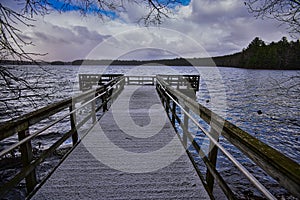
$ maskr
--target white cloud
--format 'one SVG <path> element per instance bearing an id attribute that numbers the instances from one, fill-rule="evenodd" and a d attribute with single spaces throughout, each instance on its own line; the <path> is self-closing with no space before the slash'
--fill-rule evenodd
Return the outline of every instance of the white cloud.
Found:
<path id="1" fill-rule="evenodd" d="M 93 55 L 90 52 L 96 47 L 104 41 L 110 40 L 110 47 L 108 45 L 97 54 L 97 58 L 114 58 L 122 53 L 126 55 L 126 51 L 132 51 L 139 48 L 157 48 L 160 53 L 156 53 L 152 50 L 146 51 L 139 53 L 135 52 L 139 59 L 171 56 L 163 50 L 176 52 L 176 54 L 187 57 L 197 57 L 204 56 L 205 52 L 201 49 L 195 47 L 196 43 L 202 45 L 211 56 L 222 55 L 237 52 L 248 45 L 248 44 L 254 37 L 258 36 L 267 41 L 278 40 L 283 36 L 289 36 L 283 26 L 278 28 L 279 24 L 276 21 L 256 19 L 248 13 L 243 1 L 235 0 L 212 1 L 206 0 L 193 0 L 190 5 L 176 8 L 176 12 L 160 27 L 140 30 L 134 30 L 139 27 L 136 23 L 147 11 L 145 7 L 137 5 L 133 3 L 126 4 L 126 12 L 119 13 L 121 18 L 104 22 L 96 16 L 83 17 L 79 14 L 75 12 L 63 13 L 64 14 L 52 13 L 43 17 L 38 17 L 35 28 L 23 27 L 23 38 L 31 38 L 33 42 L 36 46 L 27 48 L 31 51 L 38 51 L 42 53 L 48 52 L 48 55 L 42 58 L 48 60 L 70 60 L 82 58 Z M 161 31 L 165 28 L 175 31 Z M 115 37 L 109 39 L 109 35 Z"/>
<path id="2" fill-rule="evenodd" d="M 102 56 L 105 56 L 114 59 L 119 59 L 119 57 L 123 57 L 129 53 L 132 60 L 132 53 L 135 52 L 139 58 L 136 59 L 143 59 L 140 55 L 144 55 L 144 59 L 153 59 L 153 55 L 157 55 L 156 59 L 157 58 L 161 58 L 170 57 L 170 53 L 177 57 L 194 57 L 195 52 L 198 56 L 207 56 L 206 52 L 200 47 L 196 41 L 191 38 L 180 32 L 169 29 L 161 28 L 133 28 L 120 33 L 119 33 L 99 44 L 88 56 L 88 58 L 93 59 L 99 59 L 106 58 Z M 160 53 L 153 53 L 155 49 Z M 138 53 L 138 50 L 144 52 L 142 53 Z"/>

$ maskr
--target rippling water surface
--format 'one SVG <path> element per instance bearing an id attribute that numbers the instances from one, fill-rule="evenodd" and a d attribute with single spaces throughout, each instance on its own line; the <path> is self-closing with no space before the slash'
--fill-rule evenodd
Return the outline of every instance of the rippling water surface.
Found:
<path id="1" fill-rule="evenodd" d="M 291 71 L 253 70 L 232 68 L 192 67 L 141 66 L 137 67 L 129 66 L 45 66 L 41 67 L 37 66 L 17 66 L 15 67 L 10 67 L 11 72 L 22 76 L 28 81 L 33 83 L 42 88 L 42 92 L 49 95 L 42 101 L 36 102 L 36 107 L 41 107 L 49 103 L 61 100 L 78 92 L 78 74 L 83 73 L 111 73 L 131 75 L 181 74 L 200 74 L 201 78 L 200 90 L 197 94 L 197 98 L 198 102 L 211 109 L 233 123 L 289 157 L 300 164 L 300 111 L 299 107 L 300 103 L 299 89 L 300 85 L 300 71 Z M 240 178 L 240 173 L 232 169 L 232 165 L 228 164 L 227 160 L 220 152 L 217 165 L 221 172 L 228 177 L 230 182 L 241 197 L 245 196 L 247 192 L 251 193 L 258 198 L 262 197 L 254 191 L 247 191 L 249 187 L 248 182 Z M 278 188 L 274 180 L 269 177 L 265 177 L 263 171 L 256 167 L 235 148 L 230 145 L 223 137 L 220 142 L 243 163 L 249 170 L 254 171 L 257 177 L 266 184 L 271 191 L 279 197 L 282 195 L 288 196 L 284 190 Z M 23 114 L 33 110 L 32 104 L 26 102 L 12 101 L 6 106 L 0 103 L 0 123 L 16 116 L 16 113 Z M 49 130 L 45 135 L 43 145 L 47 146 L 66 129 L 66 124 L 69 120 L 66 120 L 53 129 Z M 208 140 L 194 127 L 191 128 L 199 138 L 199 142 L 204 142 L 204 147 Z M 1 144 L 1 148 L 14 142 L 17 138 L 11 138 Z M 0 95 L 4 96 L 8 95 L 3 89 L 0 93 Z M 33 128 L 37 130 L 43 123 Z"/>

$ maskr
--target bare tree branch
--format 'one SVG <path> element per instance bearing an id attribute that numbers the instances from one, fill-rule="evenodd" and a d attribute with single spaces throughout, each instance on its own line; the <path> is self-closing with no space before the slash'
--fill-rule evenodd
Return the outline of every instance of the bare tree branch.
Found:
<path id="1" fill-rule="evenodd" d="M 27 27 L 33 27 L 34 19 L 35 15 L 46 15 L 54 11 L 58 11 L 63 12 L 72 10 L 80 13 L 84 16 L 91 14 L 95 14 L 104 21 L 110 18 L 118 17 L 118 14 L 126 11 L 124 4 L 126 2 L 146 7 L 148 11 L 145 16 L 141 16 L 141 20 L 147 26 L 152 24 L 157 25 L 161 24 L 165 18 L 168 18 L 172 8 L 180 3 L 180 0 L 117 0 L 59 0 L 55 1 L 43 0 L 19 0 L 18 4 L 23 2 L 21 10 L 17 11 L 0 3 L 0 59 L 3 60 L 10 59 L 22 61 L 22 60 L 35 62 L 33 57 L 46 55 L 39 53 L 26 52 L 24 48 L 29 45 L 33 45 L 31 41 L 28 41 L 22 37 L 22 31 L 18 28 L 21 25 Z M 45 92 L 45 88 L 40 87 L 38 83 L 38 78 L 33 84 L 30 80 L 30 78 L 25 78 L 27 75 L 14 74 L 8 66 L 0 66 L 0 86 L 2 93 L 7 95 L 5 96 L 0 96 L 0 109 L 4 106 L 7 110 L 11 110 L 14 106 L 14 102 L 18 102 L 18 104 L 28 104 L 33 107 L 37 106 L 36 101 L 40 101 L 46 97 L 49 97 L 49 93 Z M 52 93 L 58 90 L 58 88 L 52 88 Z M 41 68 L 48 73 L 50 72 Z"/>
<path id="2" fill-rule="evenodd" d="M 247 7 L 248 7 L 249 11 L 255 15 L 255 17 L 267 18 L 271 18 L 277 20 L 283 24 L 286 24 L 288 27 L 290 35 L 297 38 L 297 35 L 299 38 L 300 32 L 300 1 L 298 0 L 248 0 L 244 2 Z"/>
<path id="3" fill-rule="evenodd" d="M 10 59 L 23 60 L 29 60 L 33 61 L 32 56 L 41 56 L 45 54 L 35 53 L 25 52 L 24 47 L 32 44 L 32 42 L 28 42 L 23 39 L 20 35 L 21 31 L 17 27 L 18 23 L 28 27 L 33 27 L 32 23 L 34 20 L 25 16 L 24 14 L 21 14 L 7 7 L 4 7 L 0 2 L 0 55 L 2 60 L 6 58 Z"/>
<path id="4" fill-rule="evenodd" d="M 1 46 L 0 53 L 1 59 L 11 56 L 14 59 L 18 59 L 33 60 L 32 56 L 40 56 L 44 54 L 25 52 L 24 47 L 28 45 L 32 45 L 32 42 L 25 41 L 20 35 L 21 31 L 16 27 L 20 24 L 31 28 L 34 21 L 33 17 L 36 15 L 45 15 L 50 13 L 53 9 L 53 8 L 58 9 L 62 12 L 68 10 L 74 10 L 79 12 L 83 15 L 92 14 L 97 14 L 102 20 L 105 16 L 109 18 L 114 16 L 121 12 L 125 12 L 124 0 L 117 1 L 113 0 L 70 0 L 56 1 L 61 4 L 59 9 L 55 3 L 51 3 L 47 0 L 24 0 L 24 7 L 20 13 L 10 8 L 3 6 L 0 2 L 0 42 Z M 156 24 L 161 24 L 164 18 L 168 18 L 169 16 L 171 7 L 179 3 L 179 0 L 168 0 L 164 1 L 156 0 L 126 0 L 129 2 L 146 6 L 149 12 L 145 16 L 141 18 L 145 25 Z"/>

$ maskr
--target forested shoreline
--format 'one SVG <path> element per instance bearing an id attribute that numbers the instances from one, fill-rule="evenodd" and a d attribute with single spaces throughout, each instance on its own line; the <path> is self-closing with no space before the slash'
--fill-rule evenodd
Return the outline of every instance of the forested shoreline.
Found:
<path id="1" fill-rule="evenodd" d="M 248 45 L 248 47 L 241 52 L 231 55 L 217 57 L 213 58 L 216 65 L 221 66 L 227 66 L 244 68 L 263 69 L 281 69 L 279 70 L 286 69 L 300 69 L 300 40 L 294 41 L 288 41 L 286 37 L 283 37 L 280 41 L 267 44 L 262 40 L 257 37 Z"/>
<path id="2" fill-rule="evenodd" d="M 257 36 L 248 46 L 240 52 L 234 54 L 209 58 L 178 58 L 172 59 L 150 60 L 83 60 L 85 59 L 71 61 L 73 62 L 55 61 L 50 62 L 38 61 L 34 62 L 30 61 L 4 60 L 0 60 L 0 64 L 15 65 L 49 64 L 54 65 L 131 65 L 135 66 L 146 65 L 155 65 L 178 66 L 218 66 L 254 69 L 265 69 L 288 70 L 300 70 L 300 41 L 288 41 L 286 37 L 283 37 L 280 41 L 267 44 Z"/>

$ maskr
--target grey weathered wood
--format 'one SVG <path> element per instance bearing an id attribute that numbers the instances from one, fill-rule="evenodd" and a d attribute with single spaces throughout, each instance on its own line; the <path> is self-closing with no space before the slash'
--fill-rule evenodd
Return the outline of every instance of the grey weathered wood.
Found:
<path id="1" fill-rule="evenodd" d="M 209 159 L 205 154 L 199 145 L 193 138 L 193 137 L 189 131 L 188 132 L 188 127 L 184 126 L 184 124 L 177 114 L 175 115 L 177 121 L 182 129 L 184 134 L 182 138 L 182 142 L 183 146 L 185 144 L 184 137 L 186 136 L 191 142 L 191 143 L 203 161 L 207 168 L 207 171 L 213 176 L 212 178 L 217 180 L 218 183 L 220 187 L 221 188 L 228 199 L 232 200 L 236 199 L 235 196 L 230 188 L 223 178 L 219 173 L 216 168 L 216 165 L 212 163 Z M 213 200 L 213 191 L 209 186 L 198 167 L 198 165 L 189 151 L 187 149 L 187 152 L 198 174 L 210 196 Z M 169 99 L 169 96 L 165 95 L 164 92 L 160 86 L 161 85 L 157 85 L 157 90 L 160 95 L 161 100 L 162 99 Z M 172 115 L 172 109 L 166 109 L 171 106 L 166 104 L 165 109 L 167 112 L 168 116 L 170 111 Z M 170 120 L 173 118 L 169 117 Z M 176 127 L 175 130 L 177 131 Z M 222 194 L 217 193 L 220 195 Z M 188 107 L 187 110 L 188 112 Z"/>
<path id="2" fill-rule="evenodd" d="M 91 111 L 93 123 L 97 122 L 96 121 L 96 104 L 95 100 L 91 102 Z"/>
<path id="3" fill-rule="evenodd" d="M 170 100 L 167 96 L 167 98 L 163 98 L 165 101 L 165 106 L 166 104 L 165 108 L 167 113 L 169 113 L 170 107 Z"/>
<path id="4" fill-rule="evenodd" d="M 192 143 L 193 146 L 199 155 L 202 159 L 207 168 L 207 169 L 211 174 L 215 180 L 217 180 L 218 183 L 221 188 L 228 199 L 232 200 L 236 199 L 235 195 L 234 194 L 228 185 L 228 184 L 223 178 L 217 170 L 215 165 L 211 163 L 211 162 L 205 154 L 204 152 L 199 145 L 193 138 L 189 132 L 187 135 L 187 136 Z M 207 189 L 211 194 L 212 192 L 207 185 Z M 201 173 L 200 170 L 199 173 Z"/>
<path id="5" fill-rule="evenodd" d="M 100 85 L 104 85 L 111 81 L 112 80 L 118 77 L 124 76 L 121 74 L 79 74 L 79 88 L 81 91 L 85 91 L 90 89 L 94 86 Z"/>
<path id="6" fill-rule="evenodd" d="M 13 119 L 1 125 L 0 126 L 0 140 L 2 140 L 13 135 L 18 132 L 26 129 L 26 127 L 33 125 L 38 122 L 52 115 L 61 111 L 66 108 L 70 107 L 74 102 L 83 101 L 81 100 L 85 99 L 90 96 L 95 94 L 95 92 L 99 92 L 104 91 L 104 87 L 103 86 L 94 90 L 90 90 L 82 93 L 73 97 L 68 98 L 64 100 L 49 105 L 42 108 L 29 113 L 17 118 L 18 119 Z M 111 82 L 107 84 L 111 84 L 115 81 L 111 81 Z"/>
<path id="7" fill-rule="evenodd" d="M 200 76 L 198 75 L 158 75 L 160 79 L 161 79 L 167 82 L 170 86 L 174 87 L 178 90 L 183 90 L 181 91 L 188 90 L 192 90 L 197 91 L 199 90 Z"/>
<path id="8" fill-rule="evenodd" d="M 25 178 L 27 191 L 29 193 L 35 188 L 37 183 L 36 179 L 35 168 L 59 146 L 67 139 L 72 136 L 74 146 L 78 140 L 77 129 L 84 125 L 94 115 L 90 114 L 77 124 L 76 123 L 76 119 L 75 112 L 71 113 L 76 108 L 73 108 L 75 103 L 81 101 L 85 102 L 92 97 L 103 94 L 106 88 L 111 87 L 109 88 L 115 87 L 119 88 L 113 96 L 116 97 L 122 89 L 124 80 L 121 78 L 116 78 L 118 79 L 111 80 L 103 86 L 83 93 L 71 98 L 50 105 L 10 121 L 0 126 L 0 138 L 2 139 L 10 136 L 17 132 L 20 141 L 1 151 L 1 157 L 20 146 L 21 155 L 23 166 L 22 170 L 18 173 L 9 181 L 3 184 L 0 188 L 0 198 L 2 198 L 5 193 L 15 186 L 22 180 Z M 70 115 L 71 126 L 71 130 L 66 133 L 50 147 L 46 150 L 37 158 L 33 159 L 31 143 L 32 139 L 48 128 L 52 125 L 64 119 L 68 115 Z M 29 127 L 45 118 L 58 112 L 68 107 L 69 106 L 70 113 L 52 123 L 31 135 L 29 133 Z"/>
<path id="9" fill-rule="evenodd" d="M 101 99 L 102 99 L 102 106 L 103 104 L 102 109 L 103 107 L 102 111 L 105 112 L 108 110 L 107 103 L 107 96 L 108 95 L 104 94 Z"/>
<path id="10" fill-rule="evenodd" d="M 216 168 L 217 158 L 218 153 L 218 149 L 213 142 L 210 141 L 209 148 L 208 158 L 210 162 L 213 166 L 215 168 Z M 211 192 L 213 192 L 214 186 L 214 177 L 212 173 L 208 170 L 207 171 L 206 176 L 206 180 L 208 187 Z M 219 135 L 217 131 L 212 127 L 210 133 L 216 141 L 219 141 Z"/>
<path id="11" fill-rule="evenodd" d="M 72 113 L 71 115 L 70 113 L 70 121 L 71 129 L 75 131 L 74 132 L 72 135 L 72 139 L 73 147 L 78 141 L 78 134 L 76 124 L 76 113 Z M 72 112 L 73 110 L 74 107 L 75 109 L 75 104 L 71 104 L 73 105 L 69 107 L 69 111 Z"/>
<path id="12" fill-rule="evenodd" d="M 185 113 L 184 116 L 184 127 L 183 131 L 184 129 L 183 134 L 183 144 L 186 149 L 187 147 L 187 135 L 189 131 L 189 119 L 187 115 Z M 187 107 L 185 107 L 185 109 L 188 113 L 189 112 L 189 108 Z"/>
<path id="13" fill-rule="evenodd" d="M 4 194 L 11 189 L 21 181 L 35 170 L 35 168 L 54 152 L 58 147 L 74 133 L 74 129 L 70 130 L 70 131 L 63 135 L 63 137 L 58 140 L 48 149 L 43 152 L 40 156 L 40 157 L 31 162 L 30 165 L 28 165 L 24 166 L 20 172 L 14 176 L 11 180 L 0 187 L 0 198 L 1 198 L 3 194 Z M 82 123 L 81 125 L 78 126 L 82 126 Z"/>
<path id="14" fill-rule="evenodd" d="M 200 80 L 200 76 L 198 75 L 160 75 L 160 77 L 164 79 L 171 85 L 176 87 L 180 90 L 185 91 L 191 90 L 198 91 L 199 87 Z M 119 77 L 124 75 L 122 74 L 79 74 L 79 85 L 80 90 L 84 91 L 90 89 L 94 86 L 98 85 L 102 85 L 106 83 L 114 78 Z M 127 85 L 153 85 L 155 84 L 156 76 L 144 76 L 128 75 L 130 76 L 125 76 L 125 81 Z"/>
<path id="15" fill-rule="evenodd" d="M 99 130 L 96 126 L 82 141 L 58 168 L 44 185 L 37 192 L 32 199 L 114 199 L 209 199 L 209 198 L 187 155 L 174 131 L 171 123 L 167 120 L 161 131 L 154 136 L 149 138 L 142 138 L 134 137 L 123 132 L 118 126 L 114 120 L 112 109 L 104 114 L 99 123 L 102 129 L 113 143 L 128 152 L 137 152 L 141 153 L 150 152 L 160 149 L 175 137 L 177 142 L 169 153 L 160 154 L 160 159 L 151 156 L 147 159 L 150 163 L 144 166 L 149 169 L 159 164 L 158 160 L 163 160 L 168 159 L 176 148 L 182 149 L 183 154 L 177 159 L 169 165 L 157 170 L 147 172 L 133 173 L 117 170 L 104 164 L 92 154 L 89 148 L 99 149 L 99 152 L 107 152 L 102 155 L 113 160 L 120 167 L 135 169 L 138 165 L 143 165 L 142 161 L 136 160 L 136 163 L 129 159 L 120 159 L 121 155 L 115 154 L 105 142 L 93 139 L 95 135 L 100 134 Z M 145 126 L 150 122 L 148 113 L 148 109 L 154 104 L 160 104 L 159 99 L 153 86 L 143 86 L 135 92 L 131 100 L 130 114 L 135 123 L 141 126 Z M 127 86 L 115 103 L 120 103 L 122 100 L 134 86 Z M 125 110 L 117 109 L 115 111 L 121 119 L 126 120 Z M 154 115 L 163 115 L 166 119 L 166 114 L 159 109 L 154 111 Z M 128 127 L 132 132 L 136 132 L 135 128 Z M 84 143 L 87 141 L 94 141 L 94 143 Z M 139 134 L 148 134 L 146 131 Z"/>
<path id="16" fill-rule="evenodd" d="M 23 166 L 23 168 L 25 168 L 30 165 L 30 164 L 33 159 L 32 148 L 31 141 L 28 141 L 20 146 L 21 158 Z M 37 182 L 35 169 L 34 169 L 26 176 L 25 181 L 26 179 L 26 184 L 27 192 L 29 192 L 33 191 Z M 28 128 L 19 132 L 18 133 L 18 139 L 21 140 L 22 140 L 29 136 L 29 130 Z"/>
<path id="17" fill-rule="evenodd" d="M 175 126 L 176 116 L 176 104 L 177 103 L 173 102 L 172 107 L 172 125 Z"/>
<path id="18" fill-rule="evenodd" d="M 239 149 L 265 171 L 276 180 L 284 187 L 294 195 L 300 198 L 300 165 L 294 161 L 273 148 L 267 145 L 249 134 L 233 124 L 219 116 L 215 113 L 200 104 L 194 100 L 168 85 L 168 83 L 161 78 L 157 77 L 157 78 L 171 94 L 178 98 L 196 114 L 200 116 L 203 120 L 209 124 L 215 124 L 218 128 L 218 129 L 222 130 L 221 134 L 231 143 Z"/>
<path id="19" fill-rule="evenodd" d="M 125 77 L 126 81 L 126 85 L 154 85 L 155 83 L 155 76 L 136 76 L 130 75 L 132 76 L 127 76 Z"/>

